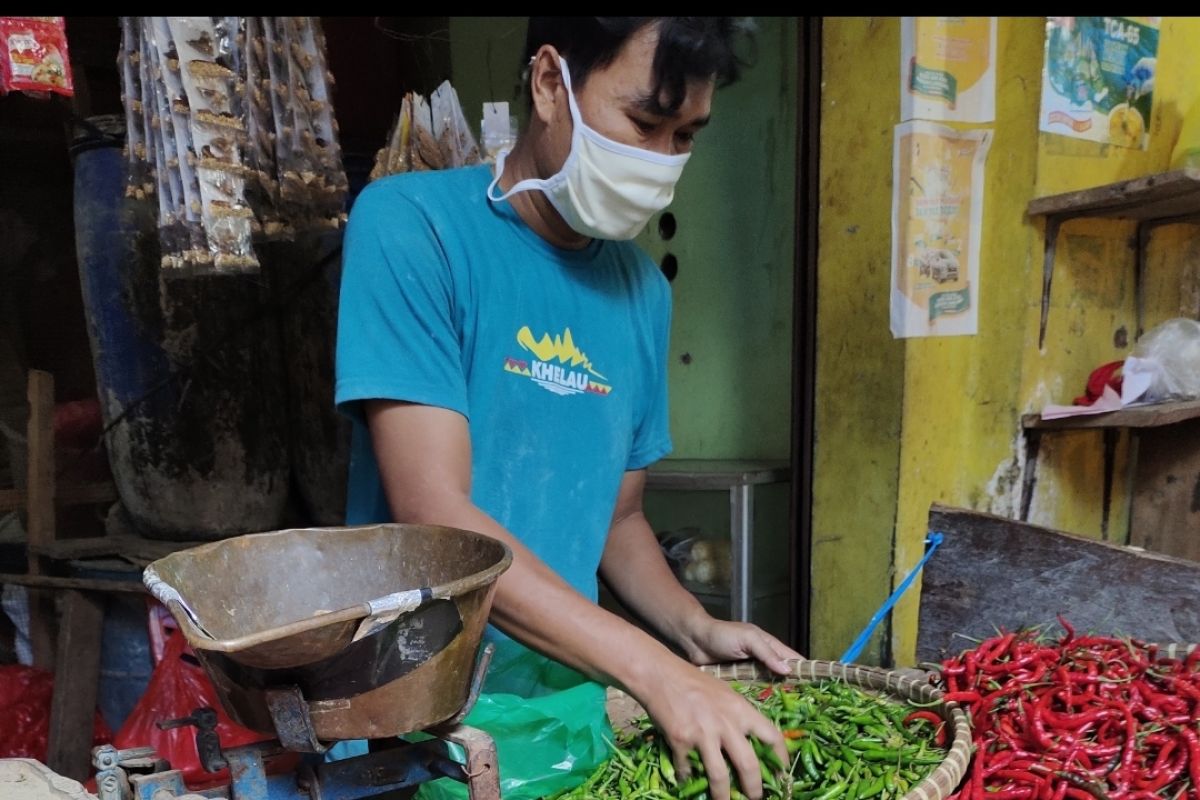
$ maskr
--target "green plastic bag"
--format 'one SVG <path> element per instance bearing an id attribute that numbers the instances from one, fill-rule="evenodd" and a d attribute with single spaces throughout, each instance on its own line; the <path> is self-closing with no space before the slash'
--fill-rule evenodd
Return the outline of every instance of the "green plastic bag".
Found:
<path id="1" fill-rule="evenodd" d="M 612 731 L 605 709 L 605 688 L 574 670 L 534 652 L 511 640 L 496 641 L 496 650 L 483 691 L 464 724 L 487 731 L 495 740 L 500 768 L 501 793 L 505 800 L 535 800 L 581 783 L 609 756 Z M 466 785 L 445 779 L 423 785 L 417 797 L 421 800 L 467 800 Z"/>

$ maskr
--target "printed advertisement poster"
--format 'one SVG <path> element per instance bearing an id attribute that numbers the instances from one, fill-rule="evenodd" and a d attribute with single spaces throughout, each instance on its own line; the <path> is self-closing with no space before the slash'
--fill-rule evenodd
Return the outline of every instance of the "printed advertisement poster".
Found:
<path id="1" fill-rule="evenodd" d="M 1048 17 L 1040 119 L 1040 131 L 1138 149 L 1147 148 L 1153 100 L 1159 33 L 1159 17 Z"/>
<path id="2" fill-rule="evenodd" d="M 891 332 L 896 338 L 976 334 L 978 327 L 979 262 L 985 166 L 992 135 L 990 130 L 960 131 L 925 121 L 909 121 L 895 127 L 893 166 Z"/>
<path id="3" fill-rule="evenodd" d="M 995 117 L 996 17 L 901 17 L 901 120 L 922 119 L 942 121 L 991 122 Z"/>

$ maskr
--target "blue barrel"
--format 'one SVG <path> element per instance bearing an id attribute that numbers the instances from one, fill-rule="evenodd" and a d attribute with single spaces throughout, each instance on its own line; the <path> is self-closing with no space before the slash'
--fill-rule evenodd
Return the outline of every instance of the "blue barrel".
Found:
<path id="1" fill-rule="evenodd" d="M 143 536 L 175 540 L 213 539 L 281 527 L 289 489 L 286 426 L 286 391 L 278 328 L 267 291 L 258 275 L 169 276 L 160 266 L 156 201 L 125 198 L 126 163 L 120 147 L 120 119 L 91 118 L 91 130 L 76 138 L 73 146 L 75 227 L 78 263 L 99 397 L 108 431 L 105 440 L 114 477 L 127 516 Z"/>

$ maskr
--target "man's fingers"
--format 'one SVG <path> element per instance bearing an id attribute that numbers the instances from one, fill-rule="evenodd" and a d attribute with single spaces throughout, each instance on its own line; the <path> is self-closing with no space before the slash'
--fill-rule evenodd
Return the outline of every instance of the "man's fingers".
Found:
<path id="1" fill-rule="evenodd" d="M 743 793 L 754 800 L 762 797 L 763 789 L 763 782 L 759 760 L 748 739 L 744 736 L 738 735 L 725 745 L 725 749 L 738 776 L 740 785 Z"/>
<path id="2" fill-rule="evenodd" d="M 771 748 L 779 759 L 780 764 L 788 764 L 790 760 L 782 733 L 764 715 L 755 712 L 756 719 L 751 727 L 750 733 L 765 745 Z"/>
<path id="3" fill-rule="evenodd" d="M 731 779 L 729 769 L 725 762 L 719 741 L 706 741 L 699 746 L 700 754 L 704 763 L 705 771 L 708 782 L 708 795 L 713 800 L 729 800 Z M 756 795 L 744 792 L 752 798 L 762 797 L 760 788 L 760 794 Z"/>
<path id="4" fill-rule="evenodd" d="M 790 656 L 791 651 L 775 638 L 764 632 L 759 631 L 754 635 L 750 636 L 746 644 L 750 656 L 759 661 L 775 672 L 781 674 L 787 674 L 791 669 L 786 659 L 794 656 Z"/>
<path id="5" fill-rule="evenodd" d="M 788 646 L 773 636 L 769 639 L 771 639 L 773 650 L 782 658 L 786 660 L 792 660 L 794 659 L 803 660 L 804 656 L 797 651 Z"/>
<path id="6" fill-rule="evenodd" d="M 671 751 L 673 764 L 676 774 L 677 780 L 681 783 L 692 777 L 692 764 L 688 755 L 691 745 L 683 741 L 667 736 L 666 741 Z"/>

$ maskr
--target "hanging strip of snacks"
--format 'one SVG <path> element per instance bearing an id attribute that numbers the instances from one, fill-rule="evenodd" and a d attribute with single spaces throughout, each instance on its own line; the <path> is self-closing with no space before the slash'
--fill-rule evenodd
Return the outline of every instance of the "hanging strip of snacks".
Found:
<path id="1" fill-rule="evenodd" d="M 436 170 L 481 164 L 480 149 L 470 129 L 456 92 L 449 81 L 444 81 L 431 95 L 428 101 L 420 93 L 409 92 L 403 98 L 400 112 L 384 147 L 377 152 L 374 167 L 369 176 L 371 180 L 389 175 L 411 171 Z"/>
<path id="2" fill-rule="evenodd" d="M 139 199 L 157 196 L 163 268 L 183 274 L 241 271 L 258 267 L 253 243 L 340 228 L 346 220 L 345 201 L 348 188 L 331 101 L 332 76 L 327 69 L 325 40 L 316 17 L 225 17 L 123 17 L 119 61 L 126 115 L 128 171 L 127 196 Z"/>

